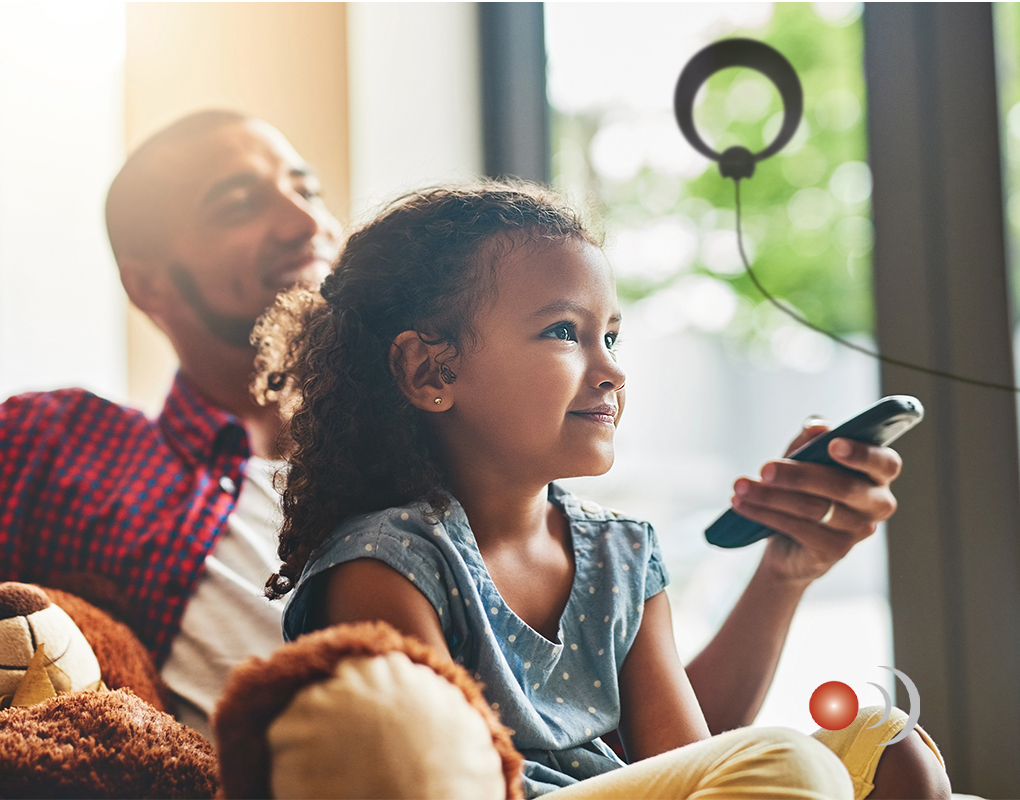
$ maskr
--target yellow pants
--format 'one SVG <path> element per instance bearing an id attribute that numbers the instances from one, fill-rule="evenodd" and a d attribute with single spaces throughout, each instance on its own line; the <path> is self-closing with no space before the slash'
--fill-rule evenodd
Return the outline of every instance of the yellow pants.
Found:
<path id="1" fill-rule="evenodd" d="M 894 708 L 888 720 L 873 730 L 866 729 L 880 720 L 884 708 L 875 706 L 861 709 L 854 723 L 840 731 L 817 731 L 812 737 L 787 728 L 740 728 L 586 780 L 546 795 L 549 800 L 608 800 L 613 797 L 652 800 L 732 800 L 756 798 L 763 800 L 862 800 L 873 788 L 874 773 L 884 748 L 876 746 L 890 739 L 904 727 L 908 715 Z M 942 761 L 934 742 L 919 728 L 922 737 Z"/>

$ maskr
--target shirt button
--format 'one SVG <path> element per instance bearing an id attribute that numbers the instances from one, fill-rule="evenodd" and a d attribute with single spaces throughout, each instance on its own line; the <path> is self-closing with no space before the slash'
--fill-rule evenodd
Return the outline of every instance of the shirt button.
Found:
<path id="1" fill-rule="evenodd" d="M 236 491 L 236 484 L 231 478 L 227 476 L 220 477 L 219 485 L 223 491 L 232 494 Z"/>
<path id="2" fill-rule="evenodd" d="M 599 513 L 601 509 L 599 505 L 591 501 L 585 501 L 581 503 L 581 509 L 585 512 L 591 514 L 595 514 Z"/>

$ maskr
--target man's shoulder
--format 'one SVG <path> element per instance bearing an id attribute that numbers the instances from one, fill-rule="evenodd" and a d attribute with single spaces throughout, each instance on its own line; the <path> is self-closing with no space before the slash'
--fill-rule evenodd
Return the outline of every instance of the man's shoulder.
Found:
<path id="1" fill-rule="evenodd" d="M 79 387 L 43 392 L 31 392 L 15 395 L 0 404 L 0 431 L 10 435 L 17 431 L 52 429 L 56 426 L 77 427 L 115 422 L 129 427 L 149 425 L 149 421 L 140 410 L 124 406 Z"/>

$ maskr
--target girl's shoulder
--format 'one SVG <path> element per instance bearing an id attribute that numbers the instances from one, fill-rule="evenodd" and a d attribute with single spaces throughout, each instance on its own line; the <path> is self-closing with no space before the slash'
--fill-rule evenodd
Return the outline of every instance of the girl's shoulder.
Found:
<path id="1" fill-rule="evenodd" d="M 431 601 L 441 617 L 451 589 L 455 595 L 465 581 L 462 576 L 465 570 L 453 539 L 457 533 L 421 504 L 409 504 L 356 515 L 345 520 L 311 553 L 284 612 L 284 633 L 290 639 L 309 630 L 305 627 L 314 616 L 309 614 L 309 603 L 314 601 L 314 593 L 310 589 L 319 576 L 331 569 L 345 563 L 366 558 L 380 561 L 406 577 Z"/>
<path id="2" fill-rule="evenodd" d="M 582 579 L 592 577 L 592 591 L 597 583 L 611 577 L 615 594 L 628 595 L 631 606 L 639 607 L 642 602 L 663 589 L 669 582 L 669 577 L 654 528 L 645 520 L 576 496 L 555 484 L 550 484 L 549 499 L 561 508 L 569 520 L 577 558 L 576 568 Z"/>
<path id="3" fill-rule="evenodd" d="M 417 538 L 442 537 L 445 533 L 444 516 L 434 514 L 421 503 L 410 503 L 402 506 L 397 506 L 352 516 L 341 523 L 312 554 L 312 560 L 325 552 L 354 541 L 368 542 L 375 539 L 412 536 Z"/>
<path id="4" fill-rule="evenodd" d="M 580 498 L 557 484 L 552 482 L 549 489 L 549 499 L 561 508 L 566 515 L 571 519 L 578 522 L 613 523 L 632 525 L 651 528 L 650 523 L 640 518 L 615 509 L 603 506 L 594 501 Z"/>

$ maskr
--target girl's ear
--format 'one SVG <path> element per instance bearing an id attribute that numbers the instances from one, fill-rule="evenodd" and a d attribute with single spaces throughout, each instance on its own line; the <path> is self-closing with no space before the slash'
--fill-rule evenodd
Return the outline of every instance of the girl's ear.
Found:
<path id="1" fill-rule="evenodd" d="M 390 352 L 390 367 L 402 392 L 414 406 L 425 411 L 436 412 L 448 410 L 453 404 L 453 387 L 443 379 L 442 368 L 435 358 L 449 349 L 449 343 L 428 344 L 417 331 L 410 330 L 400 333 L 393 341 Z"/>

